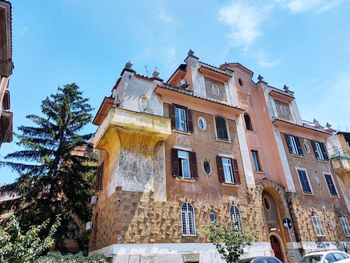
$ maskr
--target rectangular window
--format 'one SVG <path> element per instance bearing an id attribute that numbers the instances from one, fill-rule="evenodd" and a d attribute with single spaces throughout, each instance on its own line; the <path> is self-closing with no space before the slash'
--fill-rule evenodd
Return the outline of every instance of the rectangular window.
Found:
<path id="1" fill-rule="evenodd" d="M 306 171 L 306 170 L 301 169 L 297 169 L 297 171 L 299 179 L 302 189 L 303 193 L 312 194 L 312 190 L 310 185 Z"/>
<path id="2" fill-rule="evenodd" d="M 175 107 L 175 112 L 176 128 L 177 130 L 186 131 L 187 131 L 187 125 L 186 110 L 183 108 Z"/>
<path id="3" fill-rule="evenodd" d="M 338 195 L 336 187 L 334 183 L 334 182 L 333 178 L 331 174 L 324 174 L 325 179 L 329 192 L 331 196 L 335 196 L 337 197 Z"/>
<path id="4" fill-rule="evenodd" d="M 315 154 L 316 159 L 321 160 L 328 161 L 328 155 L 325 147 L 323 143 L 315 141 L 311 141 L 312 146 Z"/>
<path id="5" fill-rule="evenodd" d="M 198 178 L 196 155 L 194 152 L 190 152 L 176 149 L 172 149 L 172 170 L 173 176 L 186 178 L 189 179 L 191 178 L 196 179 Z"/>
<path id="6" fill-rule="evenodd" d="M 226 123 L 226 119 L 220 116 L 215 116 L 216 132 L 217 138 L 223 140 L 227 140 L 229 139 L 228 134 Z"/>
<path id="7" fill-rule="evenodd" d="M 180 163 L 180 176 L 181 176 L 185 178 L 191 178 L 190 169 L 189 157 L 189 153 L 184 151 L 178 151 L 178 156 Z"/>
<path id="8" fill-rule="evenodd" d="M 340 222 L 342 226 L 343 231 L 346 237 L 350 237 L 350 228 L 348 220 L 346 217 L 342 216 L 341 218 L 340 216 Z"/>
<path id="9" fill-rule="evenodd" d="M 169 116 L 171 119 L 171 125 L 172 129 L 175 129 L 179 131 L 188 132 L 192 132 L 193 130 L 192 115 L 192 111 L 189 109 L 185 107 L 176 105 L 169 105 Z"/>
<path id="10" fill-rule="evenodd" d="M 255 169 L 255 171 L 262 171 L 259 159 L 258 152 L 259 151 L 253 150 L 250 152 L 252 153 L 253 161 Z"/>
<path id="11" fill-rule="evenodd" d="M 103 163 L 97 168 L 96 181 L 96 190 L 102 190 L 103 176 L 104 171 L 103 167 Z"/>
<path id="12" fill-rule="evenodd" d="M 285 134 L 285 136 L 289 151 L 291 154 L 300 156 L 303 155 L 302 146 L 301 148 L 299 137 L 291 135 Z"/>
<path id="13" fill-rule="evenodd" d="M 232 168 L 231 159 L 227 158 L 222 158 L 222 163 L 224 174 L 225 179 L 225 183 L 234 183 L 233 173 Z"/>
<path id="14" fill-rule="evenodd" d="M 324 233 L 322 223 L 318 215 L 314 213 L 314 214 L 311 215 L 311 217 L 314 227 L 316 235 L 317 236 L 324 236 Z"/>

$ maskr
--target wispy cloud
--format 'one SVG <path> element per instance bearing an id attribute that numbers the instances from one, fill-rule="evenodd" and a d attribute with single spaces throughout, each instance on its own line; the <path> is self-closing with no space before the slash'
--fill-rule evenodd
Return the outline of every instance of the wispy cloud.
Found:
<path id="1" fill-rule="evenodd" d="M 224 23 L 230 27 L 231 32 L 229 36 L 232 46 L 241 46 L 245 49 L 252 45 L 257 38 L 262 34 L 261 26 L 264 19 L 264 10 L 260 10 L 255 6 L 251 5 L 246 2 L 232 2 L 228 5 L 221 8 L 218 12 L 218 20 Z"/>
<path id="2" fill-rule="evenodd" d="M 166 6 L 160 6 L 158 9 L 158 18 L 163 22 L 169 24 L 169 23 L 173 23 L 174 21 L 174 17 L 169 13 L 165 7 Z"/>
<path id="3" fill-rule="evenodd" d="M 167 68 L 175 68 L 176 51 L 176 47 L 172 46 L 168 47 L 164 50 L 164 66 Z"/>
<path id="4" fill-rule="evenodd" d="M 256 59 L 259 66 L 265 68 L 271 68 L 275 67 L 280 64 L 280 63 L 282 61 L 278 60 L 271 59 L 265 52 L 261 52 L 257 55 Z"/>
<path id="5" fill-rule="evenodd" d="M 275 2 L 284 8 L 288 9 L 291 13 L 300 13 L 310 11 L 316 11 L 317 13 L 321 13 L 330 10 L 339 6 L 345 3 L 345 1 L 343 0 L 331 0 L 333 1 L 325 0 L 275 0 Z"/>
<path id="6" fill-rule="evenodd" d="M 18 36 L 22 37 L 23 36 L 31 29 L 27 26 L 25 26 L 18 34 Z"/>

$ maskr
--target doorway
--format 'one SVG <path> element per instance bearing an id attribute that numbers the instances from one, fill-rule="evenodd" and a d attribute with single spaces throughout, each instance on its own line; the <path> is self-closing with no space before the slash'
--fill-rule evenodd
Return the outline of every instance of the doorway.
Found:
<path id="1" fill-rule="evenodd" d="M 282 261 L 283 263 L 284 261 L 284 260 L 282 248 L 279 240 L 276 236 L 272 235 L 270 237 L 271 246 L 273 251 L 274 251 L 275 257 L 276 257 Z"/>

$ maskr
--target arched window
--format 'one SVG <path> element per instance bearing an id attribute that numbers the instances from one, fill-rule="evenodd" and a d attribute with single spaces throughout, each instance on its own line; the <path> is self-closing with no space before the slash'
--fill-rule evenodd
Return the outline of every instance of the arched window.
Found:
<path id="1" fill-rule="evenodd" d="M 323 226 L 319 216 L 313 211 L 311 214 L 312 224 L 313 222 L 315 232 L 316 234 L 316 236 L 324 236 Z"/>
<path id="2" fill-rule="evenodd" d="M 183 236 L 194 236 L 196 235 L 195 224 L 195 218 L 193 206 L 189 203 L 183 203 L 181 207 L 181 212 L 182 228 L 182 232 Z"/>
<path id="3" fill-rule="evenodd" d="M 246 114 L 245 112 L 244 117 L 246 128 L 248 130 L 253 131 L 253 129 L 250 117 L 247 112 Z"/>
<path id="4" fill-rule="evenodd" d="M 210 216 L 210 223 L 212 224 L 216 224 L 216 219 L 217 221 L 216 216 L 216 215 L 215 211 L 211 210 L 213 211 L 210 211 L 209 218 Z"/>
<path id="5" fill-rule="evenodd" d="M 347 218 L 343 216 L 340 217 L 340 222 L 342 226 L 343 231 L 346 237 L 350 237 L 350 228 L 349 223 Z"/>
<path id="6" fill-rule="evenodd" d="M 230 208 L 230 215 L 233 225 L 234 228 L 240 230 L 242 229 L 241 217 L 239 208 L 237 206 L 233 205 Z"/>

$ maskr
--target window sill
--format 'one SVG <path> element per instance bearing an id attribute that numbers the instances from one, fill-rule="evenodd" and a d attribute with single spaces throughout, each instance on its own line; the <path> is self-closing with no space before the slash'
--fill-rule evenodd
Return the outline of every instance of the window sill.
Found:
<path id="1" fill-rule="evenodd" d="M 193 133 L 184 131 L 173 129 L 172 131 L 176 133 L 187 135 L 193 135 L 191 134 Z"/>
<path id="2" fill-rule="evenodd" d="M 241 184 L 233 183 L 222 183 L 223 186 L 232 187 L 237 187 Z"/>
<path id="3" fill-rule="evenodd" d="M 302 194 L 308 196 L 314 196 L 314 193 L 307 193 L 302 191 Z"/>
<path id="4" fill-rule="evenodd" d="M 265 175 L 266 173 L 263 171 L 258 171 L 254 170 L 253 172 L 257 174 Z"/>
<path id="5" fill-rule="evenodd" d="M 298 155 L 290 153 L 291 156 L 294 157 L 299 158 L 303 158 L 303 155 Z"/>
<path id="6" fill-rule="evenodd" d="M 245 129 L 246 132 L 251 134 L 255 134 L 257 133 L 253 130 L 251 130 Z"/>
<path id="7" fill-rule="evenodd" d="M 329 160 L 323 160 L 315 158 L 317 159 L 315 160 L 325 163 L 329 163 Z"/>
<path id="8" fill-rule="evenodd" d="M 194 179 L 190 178 L 176 177 L 176 181 L 187 183 L 194 183 L 197 181 Z"/>
<path id="9" fill-rule="evenodd" d="M 196 237 L 198 235 L 195 234 L 193 235 L 183 235 L 181 236 L 185 238 L 188 237 Z"/>
<path id="10" fill-rule="evenodd" d="M 340 196 L 338 195 L 330 195 L 330 197 L 336 199 L 340 199 Z"/>
<path id="11" fill-rule="evenodd" d="M 231 140 L 230 139 L 224 140 L 226 139 L 222 139 L 216 138 L 216 141 L 226 143 L 231 144 Z"/>

